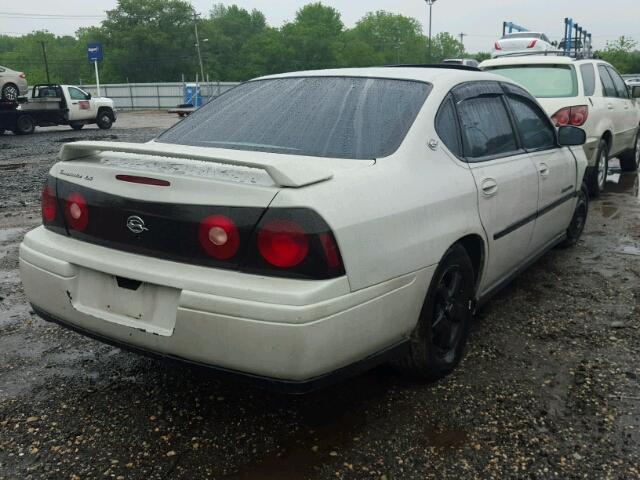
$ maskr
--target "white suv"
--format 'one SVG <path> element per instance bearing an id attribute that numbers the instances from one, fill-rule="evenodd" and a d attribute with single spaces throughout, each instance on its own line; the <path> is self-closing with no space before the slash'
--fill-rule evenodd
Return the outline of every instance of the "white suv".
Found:
<path id="1" fill-rule="evenodd" d="M 574 59 L 563 56 L 521 56 L 488 60 L 480 64 L 481 69 L 505 76 L 521 84 L 534 95 L 557 125 L 574 125 L 585 129 L 588 138 L 584 148 L 589 161 L 587 181 L 591 195 L 596 196 L 604 189 L 609 158 L 619 156 L 622 171 L 635 171 L 640 161 L 640 102 L 630 94 L 630 89 L 616 70 L 605 61 L 590 59 Z M 640 89 L 634 89 L 635 95 L 640 95 Z"/>
<path id="2" fill-rule="evenodd" d="M 43 225 L 28 233 L 20 247 L 20 268 L 26 294 L 39 316 L 100 339 L 142 351 L 202 364 L 290 390 L 302 391 L 393 358 L 419 377 L 438 378 L 452 370 L 461 357 L 475 303 L 484 301 L 529 264 L 556 244 L 577 242 L 587 217 L 588 199 L 582 180 L 586 164 L 583 152 L 562 146 L 584 143 L 585 132 L 571 125 L 556 129 L 532 96 L 513 82 L 496 75 L 463 69 L 389 67 L 291 73 L 247 81 L 213 100 L 150 143 L 78 142 L 65 145 L 44 186 L 42 204 Z"/>

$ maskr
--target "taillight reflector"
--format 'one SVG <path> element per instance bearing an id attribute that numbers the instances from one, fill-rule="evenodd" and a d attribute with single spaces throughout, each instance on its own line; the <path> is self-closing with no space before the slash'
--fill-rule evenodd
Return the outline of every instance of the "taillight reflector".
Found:
<path id="1" fill-rule="evenodd" d="M 306 233 L 302 227 L 295 222 L 288 220 L 273 220 L 263 226 L 259 231 L 257 237 L 257 241 L 258 249 L 262 257 L 271 265 L 281 268 L 290 268 L 299 264 L 306 258 L 309 251 L 309 241 Z"/>
<path id="2" fill-rule="evenodd" d="M 157 186 L 170 186 L 170 182 L 165 180 L 158 179 L 149 177 L 138 176 L 128 175 L 122 175 L 118 174 L 120 175 L 116 175 L 116 179 L 127 182 L 141 184 Z"/>
<path id="3" fill-rule="evenodd" d="M 42 191 L 41 201 L 42 213 L 43 222 L 48 223 L 54 222 L 56 218 L 57 214 L 57 205 L 55 192 L 51 186 L 45 185 Z"/>
<path id="4" fill-rule="evenodd" d="M 231 258 L 238 252 L 240 245 L 240 234 L 235 222 L 226 216 L 222 215 L 213 215 L 205 218 L 200 224 L 199 229 L 199 242 L 204 251 L 210 256 L 219 260 L 227 260 Z"/>
<path id="5" fill-rule="evenodd" d="M 77 192 L 72 192 L 67 198 L 65 202 L 65 217 L 70 228 L 74 230 L 82 232 L 87 228 L 89 217 L 89 211 L 87 203 L 83 195 Z"/>
<path id="6" fill-rule="evenodd" d="M 588 118 L 589 112 L 587 105 L 576 106 L 566 107 L 556 112 L 551 118 L 557 127 L 569 125 L 574 126 L 581 126 L 585 124 Z"/>
<path id="7" fill-rule="evenodd" d="M 535 47 L 535 44 L 536 46 L 538 40 L 537 39 L 533 39 L 528 45 L 527 48 L 531 48 Z"/>

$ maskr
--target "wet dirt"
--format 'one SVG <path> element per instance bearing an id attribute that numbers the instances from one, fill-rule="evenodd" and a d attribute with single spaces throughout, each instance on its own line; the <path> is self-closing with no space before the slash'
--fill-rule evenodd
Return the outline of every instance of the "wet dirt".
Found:
<path id="1" fill-rule="evenodd" d="M 452 375 L 434 384 L 407 380 L 385 366 L 306 396 L 285 396 L 218 379 L 201 370 L 134 355 L 81 336 L 39 319 L 26 303 L 18 275 L 18 243 L 26 231 L 39 223 L 38 193 L 60 146 L 56 139 L 101 134 L 95 130 L 74 132 L 55 130 L 28 137 L 2 137 L 0 154 L 0 479 L 203 479 L 252 480 L 351 479 L 598 478 L 640 479 L 640 203 L 637 174 L 620 174 L 613 161 L 605 195 L 591 203 L 588 225 L 580 244 L 569 250 L 554 249 L 514 281 L 477 314 L 462 364 Z M 158 133 L 158 128 L 117 128 L 104 135 L 117 135 L 117 141 L 147 141 Z M 1 166 L 20 163 L 21 167 L 2 170 Z"/>

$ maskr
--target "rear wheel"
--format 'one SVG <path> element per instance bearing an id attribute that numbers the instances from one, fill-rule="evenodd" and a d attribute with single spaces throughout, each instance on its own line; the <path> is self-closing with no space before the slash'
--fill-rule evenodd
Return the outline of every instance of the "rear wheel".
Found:
<path id="1" fill-rule="evenodd" d="M 572 247 L 576 245 L 584 230 L 586 223 L 588 214 L 589 200 L 588 190 L 586 184 L 583 183 L 581 189 L 578 193 L 578 198 L 571 222 L 566 232 L 566 239 L 561 243 L 561 247 L 565 248 Z"/>
<path id="2" fill-rule="evenodd" d="M 460 361 L 465 346 L 472 314 L 471 307 L 473 299 L 475 279 L 472 263 L 465 249 L 460 245 L 455 245 L 446 252 L 433 277 L 416 327 L 411 337 L 411 350 L 407 356 L 397 362 L 397 366 L 411 375 L 430 380 L 436 380 L 451 372 Z"/>
<path id="3" fill-rule="evenodd" d="M 35 123 L 32 117 L 27 114 L 23 114 L 18 117 L 16 121 L 16 125 L 13 131 L 16 135 L 25 135 L 33 133 L 35 129 Z"/>
<path id="4" fill-rule="evenodd" d="M 80 123 L 71 123 L 70 126 L 73 129 L 77 131 L 77 130 L 81 130 L 83 128 L 84 124 Z"/>
<path id="5" fill-rule="evenodd" d="M 603 139 L 601 139 L 598 145 L 596 157 L 597 157 L 596 164 L 590 172 L 587 181 L 589 192 L 592 197 L 598 197 L 603 191 L 605 187 L 608 168 L 608 143 Z"/>
<path id="6" fill-rule="evenodd" d="M 3 87 L 1 91 L 1 96 L 2 100 L 11 101 L 15 101 L 18 99 L 19 93 L 18 87 L 15 85 L 10 83 L 6 83 Z"/>
<path id="7" fill-rule="evenodd" d="M 97 120 L 97 124 L 100 129 L 110 129 L 113 123 L 112 115 L 110 111 L 106 110 L 101 110 L 98 114 Z"/>
<path id="8" fill-rule="evenodd" d="M 619 155 L 620 164 L 622 171 L 628 172 L 632 172 L 637 171 L 640 165 L 640 129 L 636 136 L 634 145 L 633 149 L 627 151 Z"/>

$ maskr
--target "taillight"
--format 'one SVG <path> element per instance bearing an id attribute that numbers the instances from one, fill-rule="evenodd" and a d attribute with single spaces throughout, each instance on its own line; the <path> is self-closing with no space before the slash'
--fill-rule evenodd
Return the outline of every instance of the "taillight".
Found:
<path id="1" fill-rule="evenodd" d="M 588 118 L 589 111 L 587 105 L 565 107 L 556 112 L 551 118 L 557 127 L 569 125 L 574 126 L 580 126 L 584 125 Z"/>
<path id="2" fill-rule="evenodd" d="M 502 50 L 502 48 L 499 42 L 495 42 L 494 45 L 494 49 L 497 50 Z"/>
<path id="3" fill-rule="evenodd" d="M 268 208 L 257 226 L 251 242 L 249 244 L 245 259 L 239 267 L 243 270 L 253 272 L 294 278 L 317 279 L 334 278 L 345 274 L 342 258 L 338 245 L 331 229 L 321 216 L 313 210 L 305 208 Z"/>
<path id="4" fill-rule="evenodd" d="M 65 203 L 65 216 L 68 226 L 72 229 L 80 232 L 84 231 L 87 227 L 89 219 L 89 210 L 88 205 L 84 196 L 76 191 L 67 196 Z"/>
<path id="5" fill-rule="evenodd" d="M 200 224 L 198 237 L 199 242 L 204 251 L 210 256 L 219 260 L 227 260 L 235 256 L 239 249 L 240 245 L 240 234 L 237 226 L 229 217 L 222 215 L 213 215 L 205 218 Z"/>
<path id="6" fill-rule="evenodd" d="M 57 216 L 57 201 L 54 189 L 49 185 L 45 185 L 42 191 L 41 202 L 43 223 L 47 224 L 55 221 Z"/>
<path id="7" fill-rule="evenodd" d="M 261 227 L 257 236 L 257 246 L 262 258 L 272 265 L 281 268 L 290 268 L 299 264 L 306 258 L 309 251 L 309 242 L 307 234 L 303 228 L 295 222 L 288 220 L 273 220 Z"/>
<path id="8" fill-rule="evenodd" d="M 536 39 L 534 39 L 528 44 L 527 48 L 534 48 L 537 43 L 538 40 Z"/>

